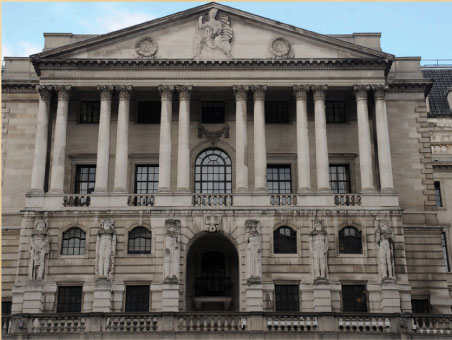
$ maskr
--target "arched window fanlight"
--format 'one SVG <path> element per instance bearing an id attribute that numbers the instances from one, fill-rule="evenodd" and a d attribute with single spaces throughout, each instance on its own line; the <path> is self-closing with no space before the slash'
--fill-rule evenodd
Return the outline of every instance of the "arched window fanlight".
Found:
<path id="1" fill-rule="evenodd" d="M 200 153 L 196 159 L 195 164 L 195 193 L 232 193 L 232 172 L 231 159 L 226 153 L 219 149 L 207 149 Z"/>

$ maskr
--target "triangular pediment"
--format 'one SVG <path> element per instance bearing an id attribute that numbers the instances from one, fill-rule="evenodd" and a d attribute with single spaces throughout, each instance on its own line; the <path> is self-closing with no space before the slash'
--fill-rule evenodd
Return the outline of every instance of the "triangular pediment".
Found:
<path id="1" fill-rule="evenodd" d="M 280 59 L 367 58 L 392 58 L 393 56 L 380 51 L 348 42 L 329 36 L 319 34 L 215 3 L 210 3 L 204 5 L 117 31 L 91 38 L 83 41 L 46 51 L 32 56 L 32 59 L 195 59 L 203 60 L 236 59 Z"/>

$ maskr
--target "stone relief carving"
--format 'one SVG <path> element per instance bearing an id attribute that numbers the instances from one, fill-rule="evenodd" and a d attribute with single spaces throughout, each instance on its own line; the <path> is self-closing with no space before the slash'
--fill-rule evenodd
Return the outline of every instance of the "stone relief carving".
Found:
<path id="1" fill-rule="evenodd" d="M 248 285 L 258 284 L 261 283 L 262 273 L 261 245 L 260 234 L 260 228 L 259 221 L 255 220 L 247 220 L 245 223 L 245 230 L 248 235 L 247 249 L 246 254 L 247 282 Z"/>
<path id="2" fill-rule="evenodd" d="M 390 223 L 386 218 L 381 220 L 377 220 L 376 222 L 378 226 L 375 234 L 378 247 L 378 255 L 379 265 L 381 277 L 384 280 L 390 280 L 394 279 L 394 266 L 393 251 L 394 233 L 391 226 L 390 227 Z"/>
<path id="3" fill-rule="evenodd" d="M 313 268 L 314 278 L 315 281 L 327 281 L 327 268 L 328 246 L 328 234 L 324 229 L 323 222 L 317 219 L 313 221 L 313 230 L 309 233 L 310 239 L 310 245 Z"/>
<path id="4" fill-rule="evenodd" d="M 204 216 L 204 218 L 205 230 L 209 232 L 216 232 L 220 230 L 221 226 L 221 216 L 217 215 L 206 215 L 208 216 Z"/>
<path id="5" fill-rule="evenodd" d="M 270 40 L 269 44 L 268 45 L 268 49 L 270 53 L 274 58 L 279 59 L 284 59 L 293 57 L 293 52 L 291 44 L 288 40 L 282 37 L 277 37 L 275 38 Z"/>
<path id="6" fill-rule="evenodd" d="M 200 125 L 198 125 L 198 138 L 202 138 L 204 137 L 210 140 L 210 141 L 212 145 L 216 145 L 220 137 L 224 136 L 224 138 L 229 138 L 229 126 L 226 124 L 224 127 L 219 130 L 215 131 L 208 131 L 204 126 Z"/>
<path id="7" fill-rule="evenodd" d="M 158 45 L 153 39 L 149 37 L 145 37 L 137 41 L 135 48 L 135 50 L 139 58 L 154 58 L 158 49 Z"/>
<path id="8" fill-rule="evenodd" d="M 111 279 L 114 267 L 114 262 L 116 247 L 116 233 L 114 227 L 114 220 L 110 219 L 102 219 L 101 222 L 101 228 L 98 233 L 97 237 L 96 248 L 96 267 L 95 271 L 97 279 Z"/>
<path id="9" fill-rule="evenodd" d="M 177 284 L 179 280 L 179 269 L 180 253 L 179 238 L 181 226 L 180 220 L 172 219 L 167 219 L 165 222 L 166 231 L 165 242 L 164 265 L 164 283 Z"/>
<path id="10" fill-rule="evenodd" d="M 48 256 L 50 248 L 50 238 L 48 234 L 48 222 L 47 218 L 36 218 L 34 225 L 34 230 L 32 231 L 30 245 L 29 278 L 33 280 L 42 280 L 44 276 L 46 257 Z"/>
<path id="11" fill-rule="evenodd" d="M 233 33 L 229 17 L 223 13 L 218 13 L 218 9 L 213 8 L 209 10 L 207 18 L 205 16 L 201 15 L 198 20 L 198 29 L 195 41 L 195 50 L 194 52 L 195 58 L 200 56 L 203 48 L 216 49 L 220 49 L 226 56 L 231 57 L 231 52 L 232 48 L 231 43 L 233 37 Z"/>

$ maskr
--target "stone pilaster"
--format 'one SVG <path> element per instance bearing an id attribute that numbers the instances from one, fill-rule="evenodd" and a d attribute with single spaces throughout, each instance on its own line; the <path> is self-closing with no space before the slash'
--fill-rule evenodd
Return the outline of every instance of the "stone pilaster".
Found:
<path id="1" fill-rule="evenodd" d="M 179 93 L 179 124 L 178 147 L 177 186 L 177 191 L 182 192 L 189 192 L 190 172 L 190 152 L 189 147 L 190 115 L 190 100 L 193 87 L 191 86 L 177 86 L 176 88 Z"/>
<path id="2" fill-rule="evenodd" d="M 247 107 L 246 109 L 247 96 L 249 88 L 248 86 L 238 85 L 240 86 L 233 86 L 236 102 L 236 192 L 248 192 L 248 170 L 247 147 Z"/>
<path id="3" fill-rule="evenodd" d="M 297 128 L 297 146 L 298 190 L 299 193 L 307 192 L 311 191 L 310 165 L 309 144 L 307 109 L 307 94 L 309 90 L 309 86 L 299 85 L 295 85 L 293 89 L 296 100 Z"/>
<path id="4" fill-rule="evenodd" d="M 255 192 L 267 192 L 267 174 L 266 147 L 265 124 L 265 92 L 268 86 L 259 85 L 250 87 L 253 94 L 254 104 L 254 168 Z"/>

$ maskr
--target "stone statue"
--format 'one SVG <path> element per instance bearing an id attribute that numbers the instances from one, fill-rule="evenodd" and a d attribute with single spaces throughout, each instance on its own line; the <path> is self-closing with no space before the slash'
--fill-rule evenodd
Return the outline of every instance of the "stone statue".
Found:
<path id="1" fill-rule="evenodd" d="M 46 258 L 49 253 L 50 247 L 50 238 L 48 234 L 48 223 L 47 218 L 40 218 L 35 220 L 34 226 L 34 230 L 32 231 L 30 245 L 29 278 L 33 280 L 42 280 L 44 276 Z"/>
<path id="2" fill-rule="evenodd" d="M 227 15 L 223 13 L 218 14 L 218 9 L 212 8 L 208 13 L 208 18 L 204 22 L 204 16 L 200 15 L 198 22 L 198 31 L 195 40 L 195 58 L 200 56 L 202 50 L 205 46 L 211 49 L 219 48 L 226 56 L 231 57 L 231 50 L 232 48 L 230 42 L 232 41 L 233 33 L 229 19 Z"/>
<path id="3" fill-rule="evenodd" d="M 101 221 L 101 228 L 98 233 L 97 237 L 96 250 L 96 277 L 102 279 L 111 279 L 113 271 L 114 265 L 114 260 L 116 248 L 116 233 L 114 227 L 114 220 L 110 219 L 105 219 Z"/>
<path id="4" fill-rule="evenodd" d="M 393 254 L 392 250 L 394 239 L 394 233 L 392 229 L 388 220 L 377 220 L 378 225 L 375 236 L 376 236 L 376 241 L 379 247 L 378 252 L 378 256 L 380 271 L 383 280 L 394 279 L 394 271 Z"/>
<path id="5" fill-rule="evenodd" d="M 245 230 L 248 235 L 247 251 L 246 255 L 247 275 L 247 285 L 257 284 L 261 283 L 262 273 L 261 245 L 260 238 L 259 221 L 255 220 L 247 220 L 245 223 Z"/>
<path id="6" fill-rule="evenodd" d="M 179 239 L 181 224 L 180 220 L 170 219 L 165 221 L 166 233 L 165 242 L 164 265 L 164 283 L 177 284 L 179 279 L 179 268 L 180 254 Z"/>
<path id="7" fill-rule="evenodd" d="M 310 244 L 314 276 L 315 281 L 316 280 L 320 279 L 327 280 L 327 267 L 328 245 L 328 235 L 323 226 L 322 222 L 318 220 L 314 220 L 313 225 L 313 229 L 310 233 Z"/>

